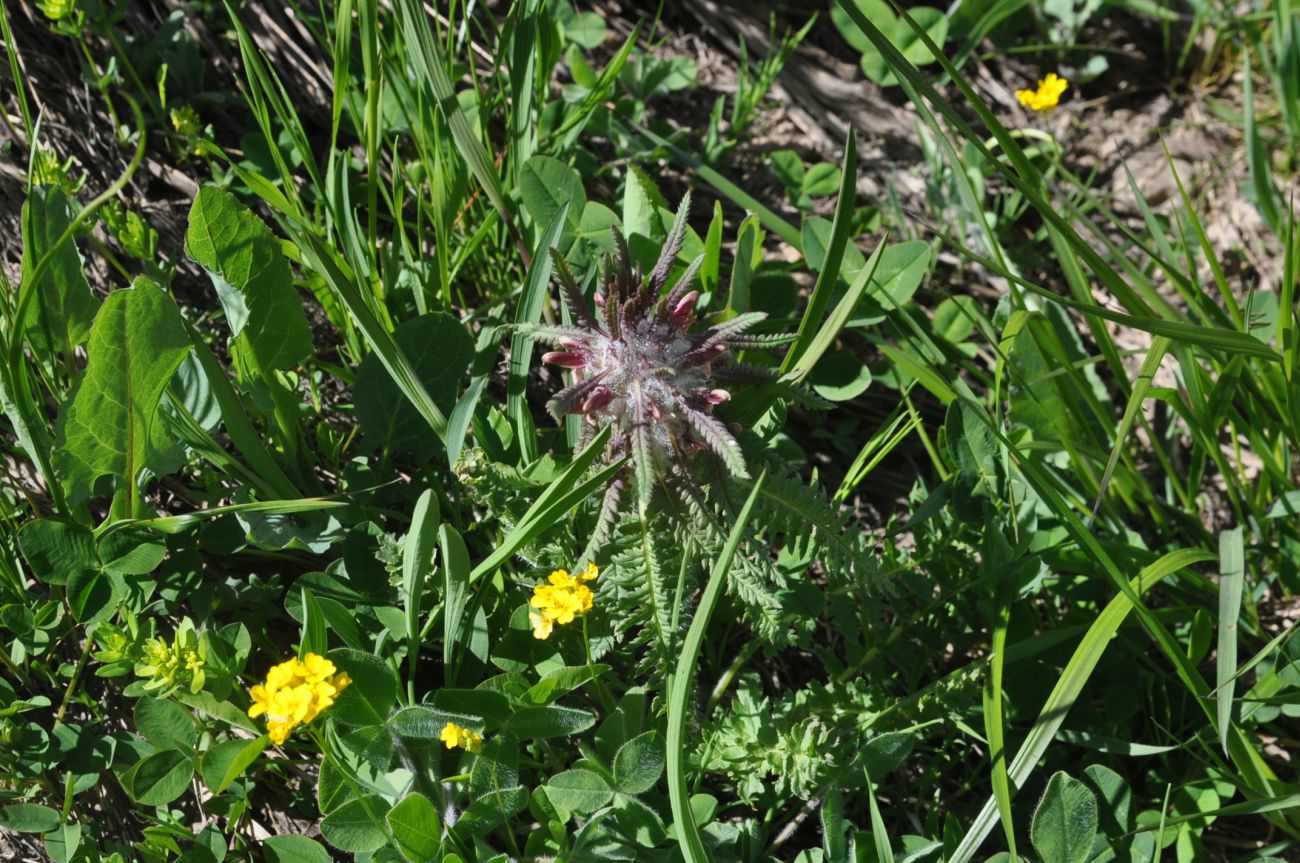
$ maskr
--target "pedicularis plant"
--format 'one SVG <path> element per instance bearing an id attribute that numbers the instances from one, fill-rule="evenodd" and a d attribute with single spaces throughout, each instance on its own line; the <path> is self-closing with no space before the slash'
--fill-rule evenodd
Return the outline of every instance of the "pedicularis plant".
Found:
<path id="1" fill-rule="evenodd" d="M 696 67 L 644 27 L 615 28 L 566 0 L 444 5 L 435 17 L 417 0 L 292 4 L 292 63 L 244 28 L 257 4 L 200 4 L 161 23 L 150 6 L 61 0 L 0 17 L 15 82 L 5 127 L 28 148 L 19 284 L 0 286 L 0 855 L 124 863 L 632 861 L 855 863 L 1037 860 L 1041 863 L 1289 858 L 1300 844 L 1293 770 L 1283 749 L 1296 735 L 1297 652 L 1285 610 L 1300 587 L 1297 241 L 1263 146 L 1290 123 L 1288 63 L 1298 45 L 1284 2 L 1247 20 L 1279 111 L 1245 123 L 1258 203 L 1277 236 L 1284 278 L 1275 290 L 1239 291 L 1185 194 L 1157 210 L 1134 184 L 1141 229 L 1074 176 L 1058 132 L 1092 85 L 1073 73 L 1028 113 L 986 105 L 939 46 L 967 57 L 1035 11 L 963 5 L 959 15 L 838 0 L 834 19 L 875 81 L 897 82 L 918 103 L 931 223 L 919 225 L 899 201 L 859 202 L 856 137 L 847 136 L 841 165 L 806 166 L 793 148 L 760 160 L 742 130 L 759 127 L 766 92 L 812 24 L 780 43 L 692 136 L 664 118 L 665 98 L 692 99 Z M 78 70 L 102 97 L 110 181 L 59 133 L 94 123 L 38 123 L 23 62 L 46 52 Z M 139 165 L 196 181 L 183 236 L 146 219 Z M 726 175 L 771 163 L 799 213 L 795 226 L 761 200 Z M 662 188 L 686 188 L 713 208 L 669 207 Z M 959 109 L 914 64 L 942 69 Z M 302 57 L 329 58 L 304 78 Z"/>

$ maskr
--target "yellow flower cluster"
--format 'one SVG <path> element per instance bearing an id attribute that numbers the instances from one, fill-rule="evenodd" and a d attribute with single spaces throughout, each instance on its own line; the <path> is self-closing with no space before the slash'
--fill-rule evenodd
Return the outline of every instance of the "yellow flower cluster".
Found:
<path id="1" fill-rule="evenodd" d="M 481 750 L 482 742 L 482 736 L 473 730 L 448 722 L 442 731 L 440 737 L 448 749 L 459 747 L 468 751 L 477 753 Z"/>
<path id="2" fill-rule="evenodd" d="M 1031 90 L 1025 89 L 1016 91 L 1016 95 L 1021 105 L 1035 111 L 1044 111 L 1054 108 L 1058 105 L 1060 97 L 1068 87 L 1068 81 L 1058 76 L 1054 73 L 1048 73 L 1045 78 L 1039 80 L 1037 90 Z"/>
<path id="3" fill-rule="evenodd" d="M 585 584 L 597 578 L 598 570 L 595 564 L 589 564 L 585 571 L 571 575 L 566 570 L 556 570 L 549 576 L 548 583 L 536 585 L 530 603 L 537 611 L 530 611 L 529 616 L 535 639 L 546 639 L 551 634 L 556 623 L 563 624 L 571 623 L 577 615 L 584 614 L 592 608 L 593 593 Z"/>
<path id="4" fill-rule="evenodd" d="M 254 718 L 266 713 L 268 735 L 274 743 L 282 745 L 296 725 L 309 723 L 321 712 L 334 703 L 335 698 L 351 681 L 346 672 L 338 672 L 333 662 L 326 658 L 310 652 L 302 659 L 292 659 L 274 666 L 269 671 L 264 685 L 255 685 L 250 691 L 253 702 L 247 714 Z"/>
<path id="5" fill-rule="evenodd" d="M 200 117 L 196 110 L 190 106 L 187 105 L 171 109 L 169 114 L 174 130 L 180 135 L 188 138 L 197 136 L 202 131 L 202 125 Z"/>

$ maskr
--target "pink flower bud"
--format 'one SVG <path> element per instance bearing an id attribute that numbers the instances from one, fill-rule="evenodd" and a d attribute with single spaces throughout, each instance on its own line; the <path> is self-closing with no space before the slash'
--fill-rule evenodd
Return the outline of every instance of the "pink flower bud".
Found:
<path id="1" fill-rule="evenodd" d="M 708 403 L 715 405 L 729 401 L 731 397 L 728 391 L 720 389 L 712 389 L 706 394 L 705 398 Z"/>
<path id="2" fill-rule="evenodd" d="M 603 292 L 596 292 L 593 297 L 594 302 L 596 306 L 603 309 L 605 306 L 605 296 Z"/>
<path id="3" fill-rule="evenodd" d="M 570 351 L 580 350 L 583 346 L 579 341 L 566 337 L 562 337 L 557 341 L 561 346 Z"/>
<path id="4" fill-rule="evenodd" d="M 578 412 L 584 414 L 588 414 L 602 409 L 608 406 L 615 398 L 614 393 L 607 389 L 599 388 L 581 403 Z"/>
<path id="5" fill-rule="evenodd" d="M 542 354 L 542 362 L 568 368 L 579 369 L 585 367 L 586 363 L 585 358 L 581 355 L 577 353 L 562 351 L 553 351 Z"/>
<path id="6" fill-rule="evenodd" d="M 691 312 L 700 295 L 699 291 L 690 291 L 678 301 L 670 313 L 672 317 L 683 317 Z"/>

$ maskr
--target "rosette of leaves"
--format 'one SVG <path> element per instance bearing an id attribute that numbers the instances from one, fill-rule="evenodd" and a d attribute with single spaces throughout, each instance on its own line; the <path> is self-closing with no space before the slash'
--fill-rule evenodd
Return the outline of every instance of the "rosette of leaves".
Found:
<path id="1" fill-rule="evenodd" d="M 737 364 L 730 355 L 739 350 L 780 346 L 794 340 L 794 334 L 759 334 L 751 331 L 767 317 L 763 312 L 749 312 L 716 321 L 701 322 L 697 306 L 701 294 L 692 288 L 704 257 L 694 260 L 667 291 L 672 268 L 682 249 L 690 203 L 689 193 L 683 200 L 655 267 L 646 275 L 632 261 L 625 238 L 614 228 L 615 253 L 604 262 L 601 284 L 590 309 L 565 259 L 552 249 L 560 292 L 574 323 L 569 326 L 533 326 L 528 332 L 557 349 L 543 354 L 542 361 L 571 371 L 572 381 L 548 402 L 547 408 L 558 422 L 571 413 L 584 417 L 581 447 L 594 432 L 611 425 L 610 458 L 628 458 L 640 511 L 644 513 L 656 486 L 673 485 L 694 490 L 692 466 L 700 456 L 714 460 L 732 477 L 749 477 L 745 458 L 732 428 L 715 414 L 715 408 L 731 399 L 730 385 L 765 377 L 760 369 Z M 603 510 L 610 518 L 617 509 L 626 482 L 612 484 Z"/>

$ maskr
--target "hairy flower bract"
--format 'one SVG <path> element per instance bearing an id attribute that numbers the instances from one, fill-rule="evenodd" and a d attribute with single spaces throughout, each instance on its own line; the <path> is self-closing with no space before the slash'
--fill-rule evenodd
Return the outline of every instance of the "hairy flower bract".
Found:
<path id="1" fill-rule="evenodd" d="M 731 400 L 730 383 L 775 379 L 766 368 L 732 363 L 726 354 L 739 349 L 772 347 L 794 340 L 789 334 L 758 335 L 747 331 L 767 318 L 763 312 L 744 312 L 697 327 L 699 291 L 691 289 L 704 258 L 697 256 L 669 289 L 669 279 L 684 243 L 690 196 L 683 200 L 654 268 L 645 276 L 633 264 L 624 236 L 614 229 L 615 254 L 605 262 L 600 288 L 594 296 L 595 310 L 590 309 L 564 258 L 552 249 L 557 280 L 574 325 L 526 327 L 527 332 L 557 348 L 542 355 L 542 361 L 572 373 L 572 383 L 554 396 L 546 405 L 557 421 L 572 413 L 584 417 L 582 444 L 597 430 L 610 427 L 609 457 L 627 459 L 636 482 L 639 503 L 644 509 L 657 482 L 668 480 L 691 483 L 691 459 L 700 452 L 714 456 L 732 476 L 747 477 L 747 468 L 733 429 L 713 414 L 716 407 Z M 616 511 L 623 478 L 612 486 L 604 504 L 605 513 Z"/>

